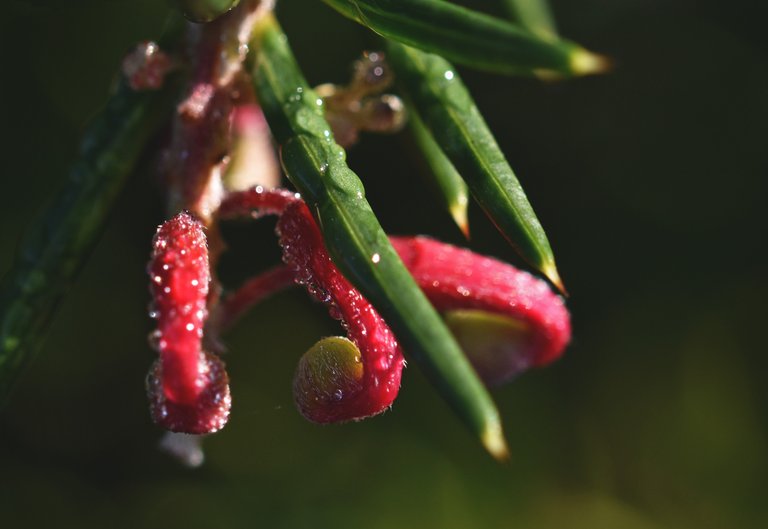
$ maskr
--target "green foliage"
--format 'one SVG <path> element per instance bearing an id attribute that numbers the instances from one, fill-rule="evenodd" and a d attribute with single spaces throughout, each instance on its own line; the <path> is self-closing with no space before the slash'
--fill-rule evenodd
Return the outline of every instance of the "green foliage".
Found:
<path id="1" fill-rule="evenodd" d="M 409 125 L 419 149 L 427 162 L 429 166 L 433 180 L 446 208 L 451 214 L 454 220 L 465 236 L 469 236 L 469 227 L 467 215 L 468 197 L 468 192 L 466 184 L 457 170 L 435 139 L 419 115 L 417 109 L 409 104 Z"/>
<path id="2" fill-rule="evenodd" d="M 170 116 L 170 106 L 174 98 L 176 83 L 170 82 L 160 91 L 135 92 L 121 82 L 104 110 L 91 124 L 83 139 L 79 161 L 72 168 L 66 185 L 50 208 L 29 227 L 13 268 L 3 276 L 0 287 L 0 404 L 6 400 L 17 377 L 33 353 L 42 345 L 57 303 L 67 291 L 102 232 L 107 218 L 146 144 Z"/>
<path id="3" fill-rule="evenodd" d="M 467 183 L 474 197 L 489 216 L 525 259 L 543 273 L 555 284 L 562 289 L 549 242 L 522 188 L 466 88 L 452 65 L 437 55 L 430 54 L 390 41 L 388 51 L 400 85 L 408 97 L 412 101 L 441 148 Z"/>
<path id="4" fill-rule="evenodd" d="M 515 24 L 440 0 L 323 0 L 341 13 L 385 37 L 440 55 L 453 62 L 473 68 L 506 74 L 574 76 L 600 72 L 605 66 L 603 59 L 568 41 L 549 38 L 543 39 Z"/>

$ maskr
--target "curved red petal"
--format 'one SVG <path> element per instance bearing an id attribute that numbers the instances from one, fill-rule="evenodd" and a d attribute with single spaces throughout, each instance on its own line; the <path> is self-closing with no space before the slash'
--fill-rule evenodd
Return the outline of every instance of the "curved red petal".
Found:
<path id="1" fill-rule="evenodd" d="M 501 261 L 425 237 L 390 237 L 392 244 L 422 290 L 439 311 L 459 309 L 477 309 L 511 317 L 527 324 L 531 332 L 530 365 L 537 366 L 545 365 L 559 357 L 570 340 L 571 333 L 570 316 L 561 297 L 555 294 L 544 281 Z"/>

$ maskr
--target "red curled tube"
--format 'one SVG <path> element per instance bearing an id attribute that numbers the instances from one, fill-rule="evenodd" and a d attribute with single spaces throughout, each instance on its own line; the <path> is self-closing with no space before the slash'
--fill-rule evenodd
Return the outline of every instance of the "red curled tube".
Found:
<path id="1" fill-rule="evenodd" d="M 389 327 L 371 305 L 343 276 L 328 255 L 320 232 L 306 205 L 296 194 L 283 190 L 267 190 L 260 186 L 249 190 L 232 194 L 222 202 L 219 212 L 220 217 L 280 215 L 277 227 L 284 259 L 296 283 L 304 285 L 313 297 L 328 305 L 331 316 L 342 321 L 354 348 L 346 347 L 338 340 L 321 341 L 302 357 L 294 382 L 294 398 L 301 413 L 309 420 L 320 423 L 341 422 L 360 419 L 383 412 L 390 406 L 398 393 L 404 361 L 402 351 Z M 229 319 L 237 317 L 248 305 L 245 301 L 253 284 L 257 286 L 255 298 L 259 299 L 269 290 L 260 277 L 244 285 L 244 289 L 223 300 L 223 314 Z M 276 289 L 282 286 L 283 273 L 275 269 L 268 273 Z M 348 357 L 352 350 L 355 358 Z"/>
<path id="2" fill-rule="evenodd" d="M 210 279 L 207 244 L 202 224 L 188 213 L 181 213 L 159 227 L 153 242 L 153 252 L 148 268 L 153 299 L 152 317 L 157 318 L 157 329 L 151 334 L 151 342 L 160 354 L 147 379 L 147 389 L 151 405 L 151 415 L 156 423 L 170 431 L 199 434 L 215 432 L 226 424 L 231 404 L 228 380 L 222 361 L 216 356 L 203 351 L 201 343 L 204 324 L 207 317 L 207 298 Z"/>
<path id="3" fill-rule="evenodd" d="M 315 298 L 328 305 L 331 316 L 342 321 L 349 338 L 361 353 L 362 377 L 354 383 L 330 392 L 318 392 L 305 380 L 306 371 L 301 364 L 294 383 L 294 398 L 302 414 L 313 422 L 326 423 L 356 420 L 380 413 L 387 409 L 398 394 L 404 360 L 402 351 L 393 333 L 372 305 L 357 291 L 332 262 L 327 252 L 320 232 L 304 201 L 296 201 L 286 208 L 277 225 L 284 260 L 294 273 L 297 282 L 304 285 Z M 349 365 L 342 362 L 329 370 L 349 369 Z"/>

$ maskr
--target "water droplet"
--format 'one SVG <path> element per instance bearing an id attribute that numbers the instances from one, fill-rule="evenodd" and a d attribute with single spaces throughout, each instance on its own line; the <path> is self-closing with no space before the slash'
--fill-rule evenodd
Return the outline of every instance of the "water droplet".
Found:
<path id="1" fill-rule="evenodd" d="M 153 330 L 148 336 L 148 340 L 150 347 L 154 349 L 159 351 L 160 347 L 160 343 L 162 335 L 159 330 Z"/>
<path id="2" fill-rule="evenodd" d="M 444 73 L 444 77 L 445 79 L 450 81 L 451 80 L 454 78 L 454 73 L 450 70 L 446 70 Z"/>
<path id="3" fill-rule="evenodd" d="M 379 253 L 374 253 L 371 257 L 371 261 L 375 264 L 379 263 L 381 258 Z"/>

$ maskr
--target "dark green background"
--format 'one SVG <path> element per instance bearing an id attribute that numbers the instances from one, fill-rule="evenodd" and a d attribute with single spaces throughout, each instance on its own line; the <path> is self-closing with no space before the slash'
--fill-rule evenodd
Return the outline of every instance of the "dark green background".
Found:
<path id="1" fill-rule="evenodd" d="M 160 433 L 149 421 L 142 380 L 154 356 L 146 343 L 148 290 L 144 269 L 154 228 L 163 218 L 162 201 L 148 160 L 132 180 L 72 293 L 62 304 L 44 351 L 22 378 L 7 410 L 0 417 L 0 524 L 4 527 L 279 527 L 748 528 L 768 526 L 768 386 L 766 379 L 767 222 L 768 46 L 764 10 L 747 1 L 562 0 L 553 3 L 563 34 L 615 59 L 616 69 L 607 76 L 554 84 L 461 71 L 525 188 L 549 235 L 571 297 L 575 339 L 561 362 L 530 374 L 495 392 L 514 456 L 510 465 L 498 465 L 485 455 L 413 366 L 404 373 L 402 392 L 392 412 L 359 424 L 319 427 L 306 423 L 293 408 L 289 384 L 298 356 L 319 337 L 338 332 L 322 310 L 299 291 L 283 294 L 258 307 L 227 339 L 235 407 L 229 427 L 206 442 L 208 461 L 201 470 L 184 470 L 155 449 Z M 136 41 L 158 36 L 167 7 L 160 0 L 3 1 L 0 18 L 0 146 L 0 274 L 7 269 L 24 225 L 56 194 L 86 122 L 102 104 L 121 56 Z M 459 244 L 461 236 L 431 200 L 407 136 L 365 138 L 349 155 L 386 230 L 396 233 L 429 233 Z M 343 81 L 356 54 L 377 44 L 369 34 L 316 1 L 282 1 L 278 12 L 310 82 Z M 278 256 L 268 223 L 252 231 L 232 227 L 230 237 L 241 250 L 223 263 L 225 275 L 235 278 L 250 266 L 265 266 Z M 514 255 L 477 209 L 471 211 L 474 249 L 514 261 Z M 466 2 L 488 8 L 493 2 Z"/>

